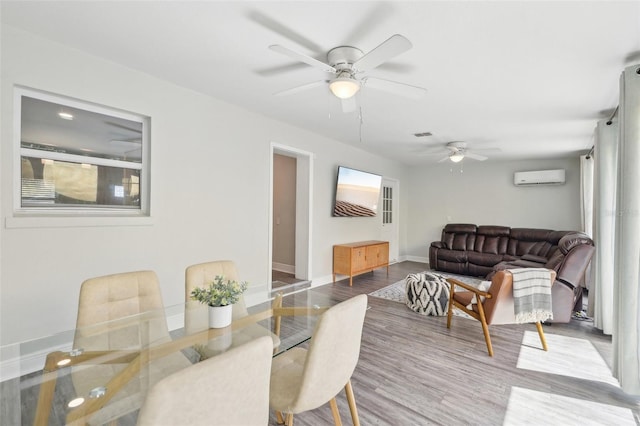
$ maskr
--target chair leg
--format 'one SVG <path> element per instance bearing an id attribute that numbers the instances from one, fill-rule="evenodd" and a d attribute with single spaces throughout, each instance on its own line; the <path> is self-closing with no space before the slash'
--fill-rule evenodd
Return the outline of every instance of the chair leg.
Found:
<path id="1" fill-rule="evenodd" d="M 330 400 L 330 405 L 334 421 L 335 426 L 342 426 L 342 424 L 337 404 L 335 397 Z"/>
<path id="2" fill-rule="evenodd" d="M 276 414 L 277 424 L 282 425 L 286 422 L 285 421 L 282 416 L 282 413 L 280 411 L 276 411 Z"/>
<path id="3" fill-rule="evenodd" d="M 493 356 L 493 352 L 492 345 L 488 328 L 488 326 L 485 321 L 481 321 L 482 326 L 485 339 L 489 356 Z"/>
<path id="4" fill-rule="evenodd" d="M 540 322 L 536 322 L 536 326 L 540 339 L 542 346 L 544 351 L 548 351 L 548 348 L 546 340 L 541 323 Z"/>
<path id="5" fill-rule="evenodd" d="M 489 356 L 493 356 L 493 352 L 490 335 L 489 333 L 488 326 L 484 313 L 484 311 L 483 307 L 481 303 L 478 303 L 478 310 L 482 327 Z"/>
<path id="6" fill-rule="evenodd" d="M 287 426 L 293 426 L 293 413 L 287 413 L 285 424 Z"/>
<path id="7" fill-rule="evenodd" d="M 354 395 L 352 386 L 350 380 L 349 380 L 345 386 L 345 391 L 350 410 L 353 424 L 355 426 L 360 426 L 358 414 Z"/>
<path id="8" fill-rule="evenodd" d="M 450 284 L 450 295 L 447 314 L 447 328 L 451 328 L 451 323 L 453 308 L 453 297 L 455 293 L 454 286 L 453 284 Z"/>

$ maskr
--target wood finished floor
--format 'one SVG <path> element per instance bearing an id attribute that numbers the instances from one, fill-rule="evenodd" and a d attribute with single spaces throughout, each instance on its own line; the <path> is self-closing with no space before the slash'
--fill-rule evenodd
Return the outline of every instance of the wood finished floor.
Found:
<path id="1" fill-rule="evenodd" d="M 544 327 L 550 347 L 550 352 L 541 351 L 534 325 L 490 327 L 495 356 L 488 357 L 479 322 L 456 317 L 450 330 L 446 328 L 446 317 L 426 317 L 409 310 L 403 304 L 370 296 L 364 327 L 359 363 L 352 378 L 352 382 L 362 425 L 554 425 L 640 425 L 640 398 L 624 394 L 610 377 L 601 379 L 602 371 L 611 365 L 612 352 L 611 339 L 592 328 L 591 323 L 574 321 L 568 324 L 556 324 Z M 367 294 L 404 278 L 407 274 L 425 270 L 424 263 L 404 262 L 390 266 L 388 278 L 383 268 L 354 278 L 352 288 L 348 284 L 348 279 L 316 288 L 336 301 L 341 301 L 358 294 Z M 295 426 L 333 425 L 330 409 L 327 403 L 318 409 L 295 415 Z M 23 413 L 23 419 L 0 415 L 0 425 L 31 424 L 33 413 Z M 337 398 L 343 424 L 352 425 L 344 391 Z M 7 395 L 18 391 L 19 385 L 14 381 L 0 383 L 3 405 Z M 137 417 L 134 413 L 119 420 L 118 425 L 134 425 Z M 50 425 L 64 424 L 64 413 L 54 413 Z M 271 413 L 269 425 L 276 425 L 275 415 Z M 35 394 L 23 394 L 21 399 L 36 398 Z M 559 374 L 574 369 L 573 377 Z M 8 413 L 8 407 L 0 407 L 0 413 Z M 593 363 L 594 355 L 601 363 Z"/>
<path id="2" fill-rule="evenodd" d="M 640 398 L 625 394 L 613 383 L 557 374 L 575 368 L 588 372 L 592 367 L 590 359 L 582 359 L 587 351 L 610 367 L 612 354 L 611 338 L 592 328 L 592 323 L 574 321 L 570 323 L 544 326 L 550 345 L 554 342 L 570 342 L 564 349 L 569 356 L 544 359 L 546 354 L 558 352 L 560 343 L 548 353 L 537 349 L 538 341 L 522 344 L 525 333 L 537 335 L 534 325 L 511 325 L 490 327 L 495 356 L 489 358 L 479 322 L 454 317 L 452 328 L 446 329 L 446 317 L 426 317 L 415 313 L 399 303 L 369 296 L 370 308 L 366 315 L 359 363 L 352 378 L 352 382 L 362 425 L 511 425 L 530 424 L 535 425 L 640 424 Z M 347 279 L 317 289 L 340 301 L 361 293 L 366 294 L 402 279 L 409 273 L 423 271 L 425 264 L 413 262 L 404 262 L 390 266 L 388 278 L 383 268 L 354 278 L 353 287 L 349 287 Z M 333 425 L 329 404 L 315 410 L 297 415 L 293 419 L 296 426 Z M 344 392 L 340 392 L 338 402 L 343 424 L 352 424 Z M 551 369 L 547 371 L 537 371 L 518 367 L 519 358 L 523 357 Z M 277 425 L 272 413 L 269 425 Z M 580 342 L 587 346 L 576 345 L 574 352 L 572 342 Z"/>

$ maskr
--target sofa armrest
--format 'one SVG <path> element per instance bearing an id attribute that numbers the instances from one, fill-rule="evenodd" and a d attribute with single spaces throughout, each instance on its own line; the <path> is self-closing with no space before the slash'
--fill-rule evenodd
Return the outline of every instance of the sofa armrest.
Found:
<path id="1" fill-rule="evenodd" d="M 431 247 L 438 248 L 446 248 L 444 242 L 440 241 L 435 241 L 431 243 Z"/>

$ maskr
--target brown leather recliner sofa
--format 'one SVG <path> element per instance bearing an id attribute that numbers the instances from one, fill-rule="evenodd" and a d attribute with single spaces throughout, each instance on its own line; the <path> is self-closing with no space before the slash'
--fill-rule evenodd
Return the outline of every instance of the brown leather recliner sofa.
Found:
<path id="1" fill-rule="evenodd" d="M 554 322 L 569 322 L 576 303 L 580 304 L 585 272 L 594 253 L 593 241 L 584 233 L 573 231 L 556 231 L 543 229 L 515 228 L 500 226 L 479 226 L 472 224 L 447 224 L 442 231 L 441 241 L 432 242 L 429 251 L 430 269 L 458 274 L 483 277 L 489 280 L 496 271 L 503 269 L 534 267 L 544 267 L 556 271 L 557 275 L 556 282 L 552 288 Z"/>

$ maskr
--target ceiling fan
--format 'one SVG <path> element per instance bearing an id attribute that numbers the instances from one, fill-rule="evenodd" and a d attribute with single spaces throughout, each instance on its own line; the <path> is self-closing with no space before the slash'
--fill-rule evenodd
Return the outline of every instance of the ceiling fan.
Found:
<path id="1" fill-rule="evenodd" d="M 323 62 L 280 45 L 272 45 L 268 47 L 274 51 L 324 71 L 333 74 L 328 80 L 321 80 L 284 90 L 275 95 L 287 95 L 292 94 L 326 84 L 334 95 L 342 101 L 343 112 L 350 112 L 355 110 L 355 102 L 354 95 L 364 86 L 412 98 L 419 98 L 426 93 L 426 89 L 394 81 L 371 77 L 366 75 L 362 77 L 360 75 L 382 64 L 392 58 L 410 49 L 412 45 L 408 39 L 399 34 L 395 34 L 366 54 L 360 49 L 350 46 L 341 46 L 331 49 L 327 54 L 327 63 Z"/>
<path id="2" fill-rule="evenodd" d="M 488 157 L 473 152 L 467 148 L 467 143 L 462 141 L 452 141 L 445 145 L 444 149 L 439 149 L 435 152 L 424 152 L 420 155 L 438 155 L 442 153 L 446 153 L 445 157 L 441 158 L 438 162 L 443 162 L 447 160 L 457 163 L 461 161 L 465 158 L 467 158 L 479 161 L 484 161 L 488 159 Z"/>

